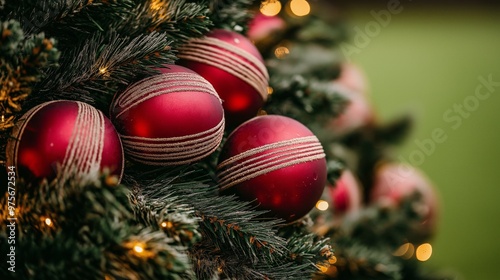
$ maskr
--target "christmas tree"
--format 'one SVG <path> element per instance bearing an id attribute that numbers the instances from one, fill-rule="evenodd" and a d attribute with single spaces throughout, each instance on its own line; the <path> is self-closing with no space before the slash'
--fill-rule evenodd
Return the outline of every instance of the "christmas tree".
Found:
<path id="1" fill-rule="evenodd" d="M 340 16 L 332 16 L 329 2 L 311 4 L 305 0 L 253 2 L 248 0 L 230 1 L 145 0 L 0 1 L 1 27 L 0 54 L 2 118 L 0 126 L 5 179 L 2 185 L 0 247 L 6 259 L 2 262 L 1 279 L 439 279 L 423 270 L 417 260 L 428 258 L 431 248 L 427 242 L 435 230 L 437 204 L 431 184 L 416 169 L 394 162 L 390 156 L 391 148 L 401 142 L 411 125 L 409 117 L 380 125 L 367 100 L 367 88 L 358 68 L 343 61 L 339 45 L 348 39 Z"/>

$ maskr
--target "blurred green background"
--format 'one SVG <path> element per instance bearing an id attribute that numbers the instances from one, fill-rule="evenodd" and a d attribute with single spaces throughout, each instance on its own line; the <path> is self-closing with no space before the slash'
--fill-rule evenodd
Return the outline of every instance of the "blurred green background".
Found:
<path id="1" fill-rule="evenodd" d="M 475 110 L 464 109 L 468 116 L 460 117 L 462 124 L 453 130 L 454 122 L 446 122 L 442 115 L 467 100 L 473 108 L 472 96 L 480 82 L 477 78 L 492 75 L 492 80 L 500 83 L 500 11 L 499 7 L 468 4 L 439 6 L 401 0 L 402 11 L 398 14 L 393 14 L 388 25 L 381 28 L 359 52 L 351 55 L 350 59 L 364 69 L 371 86 L 371 98 L 382 121 L 408 112 L 415 116 L 416 125 L 412 134 L 397 154 L 408 160 L 412 152 L 419 149 L 414 141 L 430 138 L 435 127 L 443 129 L 448 137 L 444 143 L 436 145 L 435 149 L 418 167 L 425 171 L 435 184 L 440 194 L 441 202 L 441 216 L 438 234 L 432 243 L 434 252 L 427 266 L 455 272 L 459 279 L 500 279 L 499 253 L 500 245 L 500 86 L 496 87 L 488 99 L 479 102 Z M 352 40 L 356 35 L 356 27 L 362 30 L 375 19 L 370 12 L 386 9 L 388 1 L 360 5 L 348 4 L 343 10 L 348 22 Z M 453 111 L 449 116 L 461 116 Z"/>

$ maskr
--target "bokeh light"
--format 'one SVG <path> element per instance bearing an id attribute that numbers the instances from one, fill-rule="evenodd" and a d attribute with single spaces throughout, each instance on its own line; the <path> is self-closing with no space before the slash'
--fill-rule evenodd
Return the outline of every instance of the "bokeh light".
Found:
<path id="1" fill-rule="evenodd" d="M 281 2 L 276 0 L 272 1 L 273 0 L 269 0 L 267 1 L 263 1 L 260 6 L 260 11 L 263 15 L 270 16 L 274 16 L 278 14 L 281 10 L 282 7 Z"/>
<path id="2" fill-rule="evenodd" d="M 290 8 L 292 13 L 297 16 L 302 17 L 300 16 L 305 16 L 309 14 L 311 10 L 310 4 L 305 0 L 294 0 L 290 1 Z"/>
<path id="3" fill-rule="evenodd" d="M 420 261 L 424 262 L 426 261 L 431 257 L 432 253 L 432 248 L 431 244 L 428 243 L 424 243 L 417 247 L 416 254 L 416 258 Z"/>
<path id="4" fill-rule="evenodd" d="M 321 211 L 324 211 L 328 209 L 329 207 L 329 206 L 328 202 L 323 200 L 319 200 L 316 204 L 316 208 Z"/>

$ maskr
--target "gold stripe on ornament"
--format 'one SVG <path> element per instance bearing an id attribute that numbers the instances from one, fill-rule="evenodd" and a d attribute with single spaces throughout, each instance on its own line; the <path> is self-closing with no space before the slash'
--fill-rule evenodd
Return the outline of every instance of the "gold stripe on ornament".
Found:
<path id="1" fill-rule="evenodd" d="M 269 76 L 265 65 L 257 58 L 250 53 L 220 39 L 208 37 L 191 39 L 187 44 L 181 47 L 178 57 L 187 60 L 203 63 L 223 70 L 241 79 L 250 85 L 260 94 L 265 102 L 267 99 L 267 91 Z"/>
<path id="2" fill-rule="evenodd" d="M 78 106 L 78 111 L 71 136 L 67 147 L 65 156 L 62 162 L 61 169 L 58 173 L 58 180 L 62 183 L 69 179 L 72 174 L 77 174 L 80 176 L 95 175 L 99 173 L 104 145 L 104 132 L 105 126 L 104 117 L 101 112 L 86 103 L 76 102 Z"/>
<path id="3" fill-rule="evenodd" d="M 195 73 L 187 73 L 181 72 L 179 73 L 165 73 L 146 78 L 130 86 L 121 94 L 119 94 L 113 102 L 112 108 L 119 108 L 120 112 L 114 117 L 118 117 L 123 114 L 137 104 L 141 103 L 154 97 L 175 92 L 200 92 L 207 93 L 217 98 L 221 103 L 222 101 L 211 84 L 201 76 Z"/>
<path id="4" fill-rule="evenodd" d="M 176 137 L 162 138 L 150 138 L 129 136 L 121 135 L 126 153 L 133 159 L 138 162 L 151 165 L 161 165 L 161 166 L 186 164 L 200 160 L 216 150 L 222 140 L 223 136 L 225 121 L 223 117 L 218 125 L 208 130 L 199 133 Z"/>
<path id="5" fill-rule="evenodd" d="M 303 163 L 320 159 L 325 158 L 325 153 L 318 139 L 314 136 L 310 136 L 277 142 L 252 149 L 232 157 L 223 162 L 217 167 L 219 180 L 220 189 L 224 190 L 240 183 L 268 173 L 276 170 Z"/>

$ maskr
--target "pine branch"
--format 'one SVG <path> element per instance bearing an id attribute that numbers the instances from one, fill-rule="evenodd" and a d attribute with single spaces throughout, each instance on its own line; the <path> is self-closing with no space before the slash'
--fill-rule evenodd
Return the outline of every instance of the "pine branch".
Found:
<path id="1" fill-rule="evenodd" d="M 49 100 L 66 99 L 83 101 L 95 105 L 106 112 L 114 94 L 130 83 L 146 75 L 150 75 L 157 72 L 152 66 L 158 67 L 165 64 L 172 64 L 174 57 L 169 47 L 170 42 L 164 34 L 152 33 L 132 38 L 128 37 L 121 37 L 115 34 L 109 44 L 103 44 L 107 39 L 99 35 L 85 43 L 81 49 L 71 54 L 66 54 L 65 58 L 61 63 L 61 67 L 49 76 L 41 86 L 41 90 L 34 95 L 29 104 L 33 105 Z"/>
<path id="2" fill-rule="evenodd" d="M 214 24 L 214 28 L 219 29 L 225 29 L 232 30 L 238 32 L 245 33 L 248 25 L 248 21 L 252 18 L 253 14 L 250 8 L 254 1 L 250 0 L 209 0 L 208 3 L 210 10 L 210 17 Z"/>
<path id="3" fill-rule="evenodd" d="M 45 76 L 45 71 L 50 68 L 57 66 L 57 62 L 59 58 L 59 52 L 54 46 L 54 40 L 46 38 L 44 34 L 38 34 L 31 36 L 25 36 L 18 21 L 13 20 L 0 22 L 0 109 L 0 114 L 2 118 L 0 122 L 0 132 L 8 133 L 13 126 L 15 120 L 21 112 L 23 103 L 32 92 L 32 87 Z"/>
<path id="4" fill-rule="evenodd" d="M 54 181 L 49 184 L 45 181 L 32 186 L 18 181 L 15 211 L 8 209 L 7 194 L 1 198 L 0 218 L 4 220 L 10 217 L 16 217 L 16 260 L 19 265 L 15 276 L 19 279 L 100 279 L 107 277 L 111 279 L 184 279 L 189 273 L 190 264 L 184 248 L 175 245 L 173 239 L 167 237 L 163 232 L 137 226 L 129 205 L 128 190 L 123 186 L 116 186 L 116 177 L 103 177 L 99 180 L 90 178 L 75 178 L 64 184 Z M 10 250 L 7 242 L 10 232 L 7 228 L 7 224 L 3 223 L 0 227 L 0 246 L 2 250 Z M 2 269 L 2 273 L 11 273 L 6 269 Z"/>
<path id="5" fill-rule="evenodd" d="M 169 173 L 164 170 L 163 174 L 151 179 L 139 179 L 141 194 L 146 201 L 160 201 L 167 200 L 172 196 L 180 203 L 188 205 L 196 209 L 195 215 L 201 219 L 200 228 L 203 237 L 211 240 L 222 250 L 229 250 L 240 256 L 254 262 L 260 259 L 271 260 L 282 253 L 286 242 L 276 235 L 275 227 L 280 222 L 276 220 L 265 220 L 258 218 L 263 212 L 254 210 L 250 203 L 242 202 L 231 196 L 219 196 L 217 187 L 206 184 L 206 177 L 196 178 L 196 174 L 192 172 Z"/>

